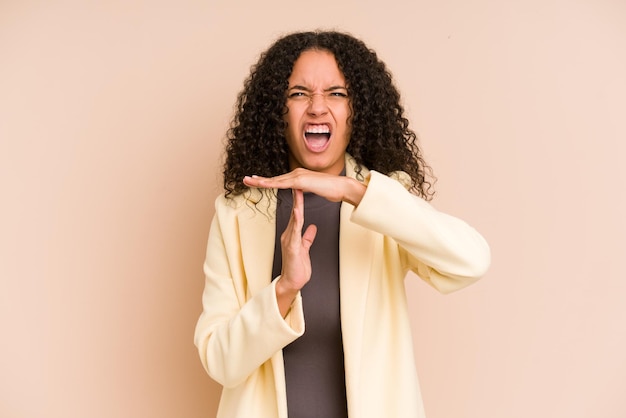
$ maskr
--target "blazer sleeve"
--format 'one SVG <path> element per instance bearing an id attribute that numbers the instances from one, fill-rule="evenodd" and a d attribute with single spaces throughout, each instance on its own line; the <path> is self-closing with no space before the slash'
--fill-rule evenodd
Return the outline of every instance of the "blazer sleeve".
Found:
<path id="1" fill-rule="evenodd" d="M 350 221 L 394 239 L 401 248 L 402 263 L 406 269 L 412 270 L 441 293 L 448 293 L 469 285 L 484 275 L 489 267 L 491 259 L 490 249 L 486 241 L 476 230 L 460 219 L 438 211 L 423 199 L 410 193 L 399 181 L 372 170 L 366 179 L 367 189 L 363 198 L 352 214 Z"/>
<path id="2" fill-rule="evenodd" d="M 245 276 L 242 267 L 241 252 L 238 246 L 238 238 L 228 219 L 220 219 L 220 209 L 216 203 L 216 213 L 210 229 L 205 263 L 204 262 L 205 285 L 202 297 L 203 310 L 196 326 L 194 340 L 204 367 L 209 375 L 216 381 L 225 387 L 234 387 L 243 382 L 264 363 L 285 346 L 303 334 L 304 324 L 300 294 L 296 299 L 287 317 L 283 319 L 280 314 L 275 295 L 275 280 L 250 298 L 246 289 Z M 223 233 L 225 224 L 231 233 Z"/>

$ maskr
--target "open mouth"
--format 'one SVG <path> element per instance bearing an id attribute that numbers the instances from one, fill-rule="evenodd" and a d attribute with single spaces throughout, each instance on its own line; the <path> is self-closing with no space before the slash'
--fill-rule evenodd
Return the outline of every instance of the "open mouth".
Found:
<path id="1" fill-rule="evenodd" d="M 308 125 L 305 129 L 304 136 L 307 146 L 311 151 L 318 152 L 322 151 L 325 149 L 329 142 L 331 134 L 330 128 L 324 124 L 318 125 Z"/>

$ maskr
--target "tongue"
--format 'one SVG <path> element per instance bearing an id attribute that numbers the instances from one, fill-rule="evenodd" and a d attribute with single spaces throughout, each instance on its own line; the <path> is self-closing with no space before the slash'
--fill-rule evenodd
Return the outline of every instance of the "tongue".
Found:
<path id="1" fill-rule="evenodd" d="M 312 149 L 319 149 L 323 148 L 326 144 L 329 138 L 329 135 L 327 134 L 307 133 L 306 137 L 307 141 L 307 142 Z"/>

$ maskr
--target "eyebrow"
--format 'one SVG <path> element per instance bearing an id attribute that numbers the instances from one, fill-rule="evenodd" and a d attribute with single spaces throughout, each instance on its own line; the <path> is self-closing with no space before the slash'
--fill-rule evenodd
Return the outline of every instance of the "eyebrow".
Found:
<path id="1" fill-rule="evenodd" d="M 347 92 L 347 87 L 338 85 L 335 85 L 324 89 L 324 92 L 332 91 L 337 90 L 346 90 Z M 312 90 L 304 86 L 299 85 L 295 85 L 288 88 L 288 91 L 293 90 L 303 90 L 309 92 L 313 91 Z"/>

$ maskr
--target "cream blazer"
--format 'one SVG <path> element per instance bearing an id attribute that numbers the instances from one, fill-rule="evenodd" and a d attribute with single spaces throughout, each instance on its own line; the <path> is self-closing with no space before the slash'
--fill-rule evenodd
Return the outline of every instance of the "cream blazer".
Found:
<path id="1" fill-rule="evenodd" d="M 485 273 L 490 263 L 490 250 L 484 238 L 465 222 L 436 210 L 424 200 L 408 192 L 404 186 L 406 174 L 386 176 L 377 172 L 364 170 L 362 180 L 367 186 L 365 194 L 357 208 L 342 202 L 340 221 L 340 282 L 341 318 L 345 363 L 347 401 L 350 418 L 424 418 L 422 401 L 416 372 L 404 281 L 408 271 L 412 271 L 442 293 L 448 293 L 472 283 Z M 275 279 L 271 278 L 275 235 L 275 199 L 259 199 L 262 191 L 252 190 L 233 199 L 217 198 L 215 206 L 215 214 L 209 234 L 204 272 L 206 277 L 202 300 L 203 310 L 195 329 L 195 341 L 202 363 L 209 375 L 223 387 L 217 418 L 287 418 L 286 395 L 282 349 L 303 334 L 305 327 L 300 294 L 296 299 L 287 317 L 283 319 L 279 312 L 275 295 Z M 354 160 L 346 155 L 346 175 L 355 177 Z"/>

